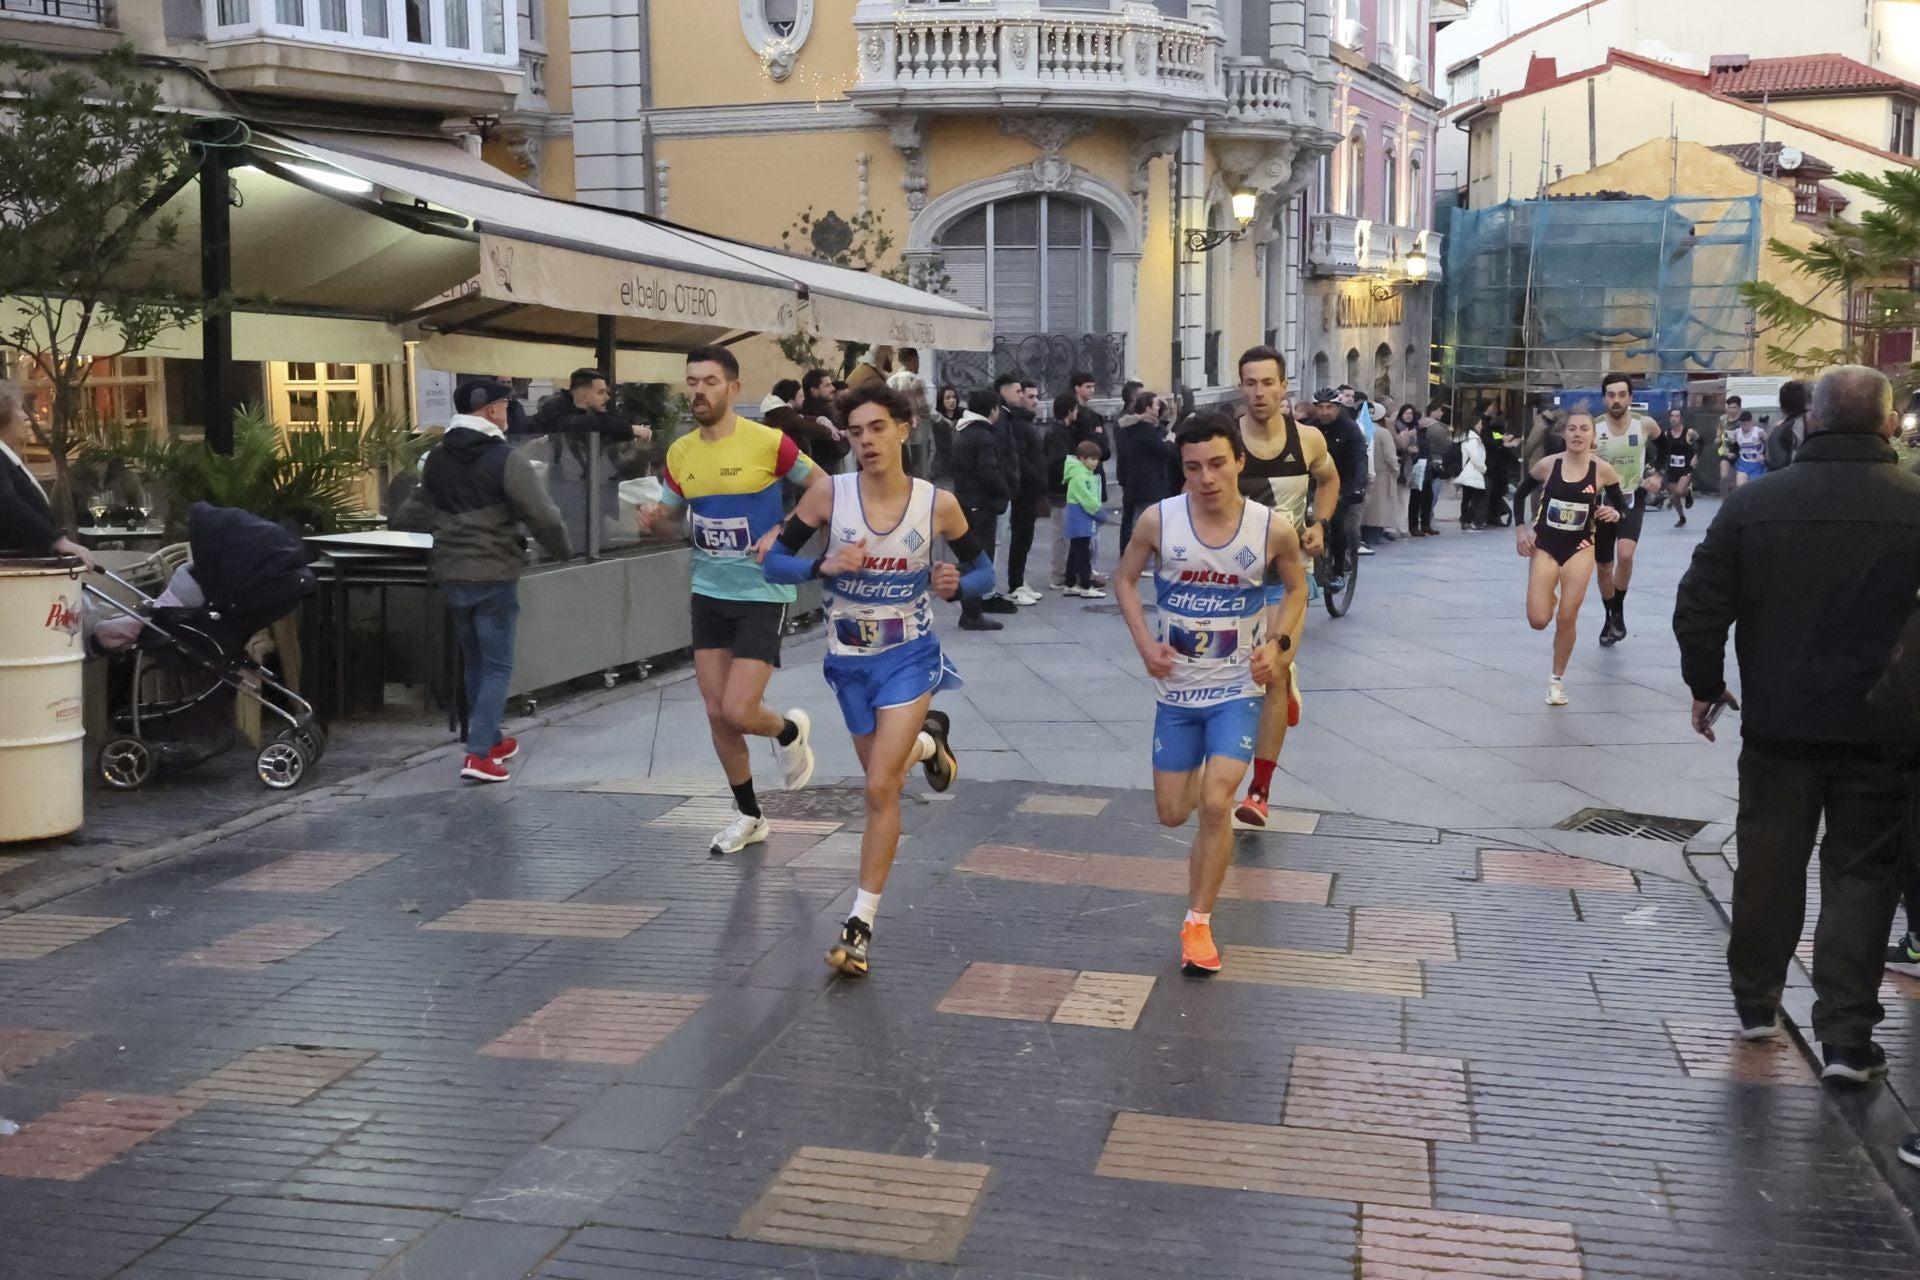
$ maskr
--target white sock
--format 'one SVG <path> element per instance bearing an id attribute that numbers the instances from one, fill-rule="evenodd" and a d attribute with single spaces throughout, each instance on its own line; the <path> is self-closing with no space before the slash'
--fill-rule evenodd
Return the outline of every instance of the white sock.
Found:
<path id="1" fill-rule="evenodd" d="M 933 757 L 936 751 L 935 743 L 929 734 L 922 730 L 917 736 L 908 761 L 909 766 L 916 765 Z"/>
<path id="2" fill-rule="evenodd" d="M 1191 910 L 1187 911 L 1184 923 L 1205 925 L 1210 924 L 1211 912 L 1203 913 Z"/>
<path id="3" fill-rule="evenodd" d="M 1564 677 L 1561 673 L 1556 673 L 1551 676 L 1551 682 L 1555 684 L 1559 684 L 1563 682 Z"/>
<path id="4" fill-rule="evenodd" d="M 870 893 L 860 888 L 856 894 L 856 900 L 851 914 L 870 927 L 873 923 L 881 897 L 880 893 Z"/>

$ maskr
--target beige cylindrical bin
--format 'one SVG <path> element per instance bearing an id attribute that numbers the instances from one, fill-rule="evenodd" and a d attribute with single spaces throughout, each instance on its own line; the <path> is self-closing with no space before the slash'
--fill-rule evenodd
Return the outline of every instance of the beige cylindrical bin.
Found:
<path id="1" fill-rule="evenodd" d="M 0 843 L 70 834 L 82 826 L 84 765 L 82 591 L 76 565 L 50 560 L 0 560 Z"/>

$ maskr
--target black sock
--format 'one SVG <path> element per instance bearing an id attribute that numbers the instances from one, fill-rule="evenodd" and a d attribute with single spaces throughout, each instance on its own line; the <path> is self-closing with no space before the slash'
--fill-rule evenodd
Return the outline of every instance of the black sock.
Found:
<path id="1" fill-rule="evenodd" d="M 790 746 L 796 741 L 799 735 L 799 727 L 790 719 L 783 719 L 782 728 L 776 736 L 776 742 L 781 746 Z"/>
<path id="2" fill-rule="evenodd" d="M 1624 626 L 1624 602 L 1627 592 L 1624 587 L 1616 590 L 1612 603 L 1615 619 Z"/>
<path id="3" fill-rule="evenodd" d="M 729 784 L 739 812 L 750 817 L 761 817 L 762 813 L 757 801 L 753 781 L 749 780 L 739 784 Z"/>

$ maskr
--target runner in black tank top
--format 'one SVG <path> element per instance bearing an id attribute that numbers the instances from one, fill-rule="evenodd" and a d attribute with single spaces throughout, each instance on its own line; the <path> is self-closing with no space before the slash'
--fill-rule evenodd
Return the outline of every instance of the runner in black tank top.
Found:
<path id="1" fill-rule="evenodd" d="M 1549 556 L 1562 567 L 1577 553 L 1591 549 L 1598 494 L 1594 467 L 1589 463 L 1584 477 L 1577 482 L 1566 479 L 1564 473 L 1565 454 L 1550 459 L 1551 467 L 1542 494 L 1535 526 L 1535 550 Z"/>
<path id="2" fill-rule="evenodd" d="M 1289 390 L 1284 358 L 1270 347 L 1255 347 L 1242 354 L 1237 366 L 1244 412 L 1236 423 L 1246 452 L 1240 492 L 1282 514 L 1292 524 L 1307 558 L 1323 553 L 1326 521 L 1331 519 L 1338 505 L 1340 476 L 1318 428 L 1301 424 L 1286 413 Z M 1284 680 L 1269 682 L 1261 714 L 1247 796 L 1233 813 L 1237 823 L 1263 829 L 1267 823 L 1267 800 L 1289 726 L 1300 724 L 1302 709 L 1297 675 L 1290 660 Z M 1310 510 L 1316 522 L 1308 524 Z"/>
<path id="3" fill-rule="evenodd" d="M 1516 517 L 1516 550 L 1530 561 L 1525 613 L 1533 630 L 1555 626 L 1552 675 L 1546 700 L 1551 707 L 1567 705 L 1563 678 L 1575 641 L 1578 615 L 1595 568 L 1595 526 L 1618 521 L 1625 504 L 1617 471 L 1593 452 L 1596 430 L 1592 414 L 1582 406 L 1568 413 L 1564 426 L 1566 451 L 1537 461 L 1531 469 L 1531 479 L 1542 484 L 1538 517 L 1532 523 Z"/>

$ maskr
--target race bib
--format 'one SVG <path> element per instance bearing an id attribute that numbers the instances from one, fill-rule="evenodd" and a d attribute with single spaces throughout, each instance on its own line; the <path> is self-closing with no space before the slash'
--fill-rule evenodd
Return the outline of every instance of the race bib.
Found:
<path id="1" fill-rule="evenodd" d="M 1232 625 L 1213 627 L 1169 624 L 1166 641 L 1179 657 L 1191 663 L 1215 664 L 1232 662 L 1240 650 L 1241 632 L 1237 621 Z"/>
<path id="2" fill-rule="evenodd" d="M 696 513 L 692 516 L 690 529 L 693 546 L 715 557 L 742 558 L 751 555 L 752 541 L 747 517 L 706 517 Z"/>
<path id="3" fill-rule="evenodd" d="M 1590 506 L 1585 503 L 1575 503 L 1557 499 L 1550 499 L 1545 506 L 1545 519 L 1548 526 L 1558 531 L 1579 532 L 1586 529 L 1590 515 Z"/>
<path id="4" fill-rule="evenodd" d="M 879 650 L 895 647 L 912 638 L 908 632 L 908 619 L 899 617 L 869 619 L 841 618 L 835 621 L 835 637 L 839 645 L 850 648 Z"/>

